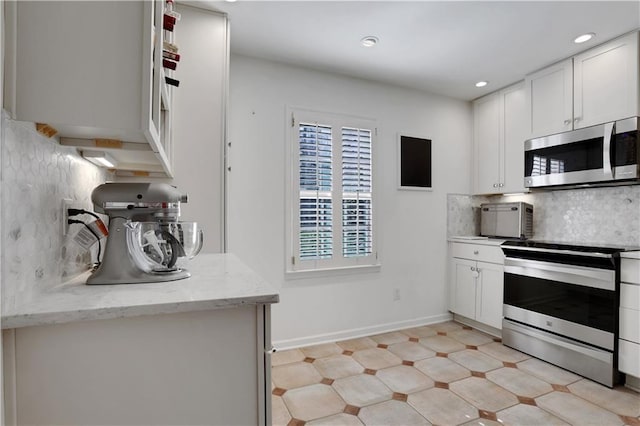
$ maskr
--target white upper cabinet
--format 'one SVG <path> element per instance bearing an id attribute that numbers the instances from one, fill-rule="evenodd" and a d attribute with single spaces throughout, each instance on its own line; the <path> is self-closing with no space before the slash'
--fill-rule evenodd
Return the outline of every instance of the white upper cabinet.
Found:
<path id="1" fill-rule="evenodd" d="M 4 105 L 16 120 L 48 124 L 57 130 L 60 143 L 86 149 L 107 151 L 117 162 L 117 169 L 142 174 L 170 176 L 171 92 L 164 79 L 171 72 L 163 67 L 163 41 L 173 38 L 172 33 L 163 29 L 165 1 L 152 1 L 28 2 L 7 2 L 12 31 L 8 36 L 7 81 Z"/>
<path id="2" fill-rule="evenodd" d="M 634 32 L 601 45 L 527 76 L 525 80 L 528 114 L 530 119 L 527 139 L 590 126 L 639 115 L 640 110 L 639 106 L 638 33 Z"/>
<path id="3" fill-rule="evenodd" d="M 571 130 L 573 117 L 573 70 L 572 59 L 568 59 L 527 76 L 525 80 L 526 103 L 528 108 L 527 112 L 530 118 L 526 138 L 546 135 Z"/>
<path id="4" fill-rule="evenodd" d="M 524 143 L 527 132 L 527 116 L 525 106 L 525 92 L 523 83 L 519 83 L 474 101 L 474 179 L 473 186 L 475 194 L 483 194 L 513 192 L 525 192 L 523 183 L 524 177 Z"/>
<path id="5" fill-rule="evenodd" d="M 638 33 L 633 33 L 585 52 L 574 57 L 574 128 L 581 128 L 638 115 L 638 104 L 639 100 L 638 83 L 639 76 L 638 63 Z"/>
<path id="6" fill-rule="evenodd" d="M 497 93 L 482 98 L 474 102 L 474 147 L 475 177 L 474 188 L 477 193 L 487 192 L 499 192 L 500 190 L 498 186 L 500 182 L 502 157 L 500 150 L 500 95 Z"/>

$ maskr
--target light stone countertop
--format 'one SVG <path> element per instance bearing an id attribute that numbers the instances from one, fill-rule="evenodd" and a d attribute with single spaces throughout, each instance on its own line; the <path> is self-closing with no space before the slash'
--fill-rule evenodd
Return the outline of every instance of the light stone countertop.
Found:
<path id="1" fill-rule="evenodd" d="M 189 279 L 159 283 L 155 283 L 87 286 L 85 282 L 89 274 L 88 272 L 58 286 L 50 288 L 37 295 L 35 299 L 8 312 L 3 311 L 1 320 L 3 329 L 65 323 L 77 321 L 122 318 L 127 317 L 229 308 L 250 305 L 278 303 L 279 299 L 278 292 L 259 276 L 245 265 L 234 254 L 200 254 L 186 266 L 192 275 Z"/>
<path id="2" fill-rule="evenodd" d="M 625 258 L 636 259 L 640 259 L 640 251 L 625 251 L 627 252 L 622 252 L 620 253 L 620 257 Z"/>
<path id="3" fill-rule="evenodd" d="M 453 236 L 448 238 L 449 243 L 450 242 L 476 244 L 484 245 L 497 246 L 501 245 L 507 239 L 502 239 L 492 238 L 477 236 Z"/>

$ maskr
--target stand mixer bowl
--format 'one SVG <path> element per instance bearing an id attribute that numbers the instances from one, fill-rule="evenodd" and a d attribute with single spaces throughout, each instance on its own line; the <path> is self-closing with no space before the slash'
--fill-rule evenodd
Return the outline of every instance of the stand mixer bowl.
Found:
<path id="1" fill-rule="evenodd" d="M 200 252 L 203 244 L 203 233 L 196 222 L 135 222 L 131 221 L 126 223 L 126 238 L 128 252 L 134 264 L 142 271 L 156 274 L 171 273 L 181 270 L 188 262 Z"/>

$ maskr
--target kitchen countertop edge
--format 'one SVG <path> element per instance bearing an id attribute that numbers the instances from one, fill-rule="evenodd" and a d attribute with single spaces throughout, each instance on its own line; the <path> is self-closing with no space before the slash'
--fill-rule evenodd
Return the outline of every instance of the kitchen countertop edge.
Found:
<path id="1" fill-rule="evenodd" d="M 101 320 L 208 310 L 224 309 L 263 304 L 279 303 L 279 294 L 273 287 L 244 264 L 234 254 L 201 254 L 190 263 L 187 268 L 192 274 L 191 278 L 160 283 L 130 284 L 99 286 L 88 286 L 84 283 L 89 274 L 84 274 L 34 296 L 33 300 L 10 309 L 4 307 L 1 321 L 2 329 L 11 329 L 32 326 L 38 326 L 69 323 L 79 321 Z"/>

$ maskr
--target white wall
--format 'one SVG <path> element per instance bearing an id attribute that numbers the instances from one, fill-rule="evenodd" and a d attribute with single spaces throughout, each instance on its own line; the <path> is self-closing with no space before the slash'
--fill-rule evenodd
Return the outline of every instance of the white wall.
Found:
<path id="1" fill-rule="evenodd" d="M 180 86 L 174 89 L 173 116 L 173 164 L 174 178 L 169 182 L 189 196 L 189 202 L 181 206 L 181 220 L 198 222 L 204 231 L 204 241 L 203 252 L 221 252 L 223 237 L 223 163 L 224 113 L 226 105 L 227 45 L 227 18 L 218 13 L 179 4 L 178 10 L 181 14 L 181 19 L 176 26 L 176 41 L 180 48 L 181 59 L 174 75 L 180 82 Z"/>
<path id="2" fill-rule="evenodd" d="M 228 225 L 229 251 L 236 254 L 281 291 L 281 302 L 273 307 L 273 340 L 279 348 L 344 338 L 448 318 L 445 276 L 446 262 L 447 192 L 469 193 L 470 178 L 471 106 L 466 102 L 363 80 L 298 68 L 232 54 L 230 74 L 229 162 Z M 378 122 L 377 154 L 379 232 L 382 266 L 379 272 L 321 278 L 285 279 L 285 195 L 288 185 L 285 181 L 286 118 L 285 110 L 288 105 L 373 118 Z M 433 140 L 433 192 L 397 191 L 396 172 L 396 146 L 398 133 L 429 138 Z M 393 301 L 394 287 L 400 290 L 401 300 Z"/>

